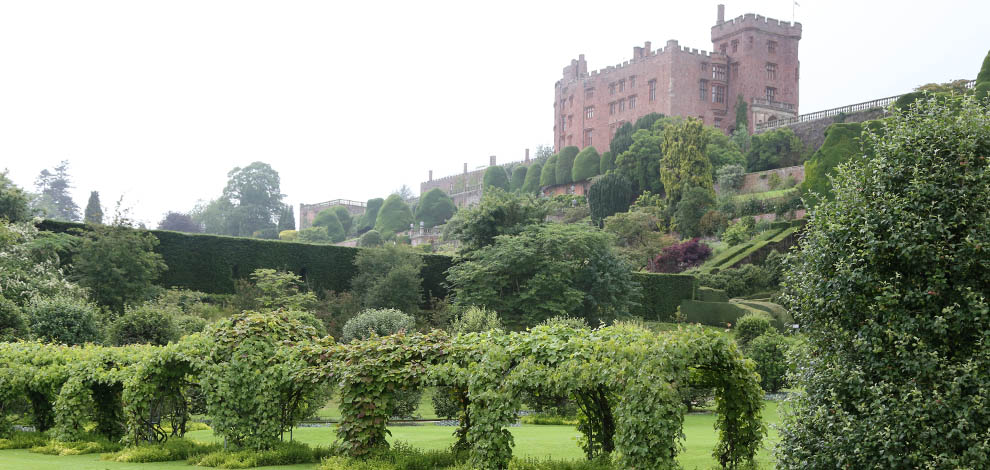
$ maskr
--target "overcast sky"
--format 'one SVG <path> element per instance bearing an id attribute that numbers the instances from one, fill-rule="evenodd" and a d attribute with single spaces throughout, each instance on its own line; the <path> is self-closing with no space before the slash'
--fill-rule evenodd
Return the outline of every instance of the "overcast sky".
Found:
<path id="1" fill-rule="evenodd" d="M 682 45 L 711 51 L 710 30 L 716 19 L 716 1 L 543 2 L 407 1 L 395 2 L 273 1 L 91 1 L 0 0 L 0 170 L 7 168 L 16 184 L 31 190 L 37 173 L 68 159 L 75 202 L 84 208 L 90 191 L 98 190 L 108 214 L 121 194 L 136 218 L 154 227 L 166 211 L 189 211 L 197 201 L 218 197 L 232 168 L 263 160 L 278 170 L 287 202 L 298 205 L 342 198 L 361 200 L 384 196 L 405 183 L 417 193 L 430 168 L 436 177 L 486 165 L 491 154 L 501 162 L 521 160 L 525 149 L 552 143 L 554 83 L 570 60 L 584 53 L 592 70 L 631 59 L 633 47 L 651 40 L 655 49 L 676 38 Z M 802 23 L 800 112 L 805 113 L 903 93 L 923 83 L 975 77 L 990 45 L 990 1 L 947 1 L 940 2 L 801 0 L 795 18 Z M 792 1 L 725 1 L 727 19 L 751 12 L 784 20 L 792 19 Z"/>

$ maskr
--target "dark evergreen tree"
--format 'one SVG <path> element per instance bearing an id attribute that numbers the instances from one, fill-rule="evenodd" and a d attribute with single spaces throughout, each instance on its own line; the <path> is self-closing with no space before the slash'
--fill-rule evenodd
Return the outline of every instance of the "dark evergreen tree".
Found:
<path id="1" fill-rule="evenodd" d="M 615 169 L 615 160 L 614 156 L 611 151 L 606 151 L 601 155 L 599 173 L 603 175 L 610 171 Z"/>
<path id="2" fill-rule="evenodd" d="M 439 188 L 433 188 L 425 193 L 420 200 L 416 213 L 416 220 L 422 222 L 428 228 L 443 224 L 453 216 L 456 210 L 456 206 L 451 198 Z"/>
<path id="3" fill-rule="evenodd" d="M 534 194 L 538 192 L 540 188 L 540 179 L 542 175 L 543 166 L 540 162 L 536 162 L 531 165 L 527 171 L 525 180 L 521 192 L 525 193 Z"/>
<path id="4" fill-rule="evenodd" d="M 414 220 L 412 213 L 409 207 L 398 194 L 392 194 L 386 199 L 378 212 L 375 226 L 375 230 L 379 231 L 384 236 L 390 236 L 409 229 Z"/>
<path id="5" fill-rule="evenodd" d="M 16 222 L 27 220 L 30 214 L 27 194 L 20 188 L 15 185 L 7 176 L 7 172 L 0 173 L 0 219 L 5 219 L 9 221 Z"/>
<path id="6" fill-rule="evenodd" d="M 360 218 L 357 229 L 358 233 L 373 229 L 376 223 L 378 213 L 384 202 L 384 198 L 375 198 L 367 200 L 365 212 Z"/>
<path id="7" fill-rule="evenodd" d="M 613 172 L 596 178 L 589 189 L 588 198 L 593 222 L 601 227 L 605 218 L 628 210 L 634 196 L 631 183 L 624 177 Z"/>
<path id="8" fill-rule="evenodd" d="M 574 165 L 572 171 L 572 181 L 577 182 L 584 181 L 599 174 L 600 166 L 600 156 L 594 147 L 589 146 L 579 152 L 574 161 Z"/>
<path id="9" fill-rule="evenodd" d="M 277 230 L 280 232 L 287 230 L 295 230 L 296 226 L 294 214 L 294 209 L 293 205 L 284 205 L 282 211 L 279 213 Z"/>
<path id="10" fill-rule="evenodd" d="M 103 211 L 101 205 L 98 191 L 92 191 L 89 198 L 87 205 L 84 212 L 84 222 L 88 223 L 101 224 L 103 223 Z"/>
<path id="11" fill-rule="evenodd" d="M 565 184 L 573 182 L 573 175 L 572 175 L 575 158 L 580 151 L 579 147 L 573 146 L 568 146 L 563 149 L 558 156 L 555 171 L 555 176 L 556 184 Z"/>
<path id="12" fill-rule="evenodd" d="M 190 233 L 200 233 L 203 231 L 202 226 L 198 223 L 190 216 L 186 214 L 175 212 L 168 212 L 158 225 L 158 230 L 166 230 Z"/>
<path id="13" fill-rule="evenodd" d="M 518 165 L 513 171 L 511 176 L 510 185 L 510 190 L 514 192 L 520 191 L 524 185 L 527 172 L 527 167 L 523 165 Z"/>
<path id="14" fill-rule="evenodd" d="M 40 209 L 45 212 L 47 217 L 58 220 L 75 221 L 80 221 L 78 205 L 73 201 L 68 191 L 72 188 L 68 173 L 68 161 L 63 161 L 54 168 L 54 172 L 50 172 L 46 169 L 41 171 L 35 183 L 41 197 L 39 202 L 41 206 Z"/>
<path id="15" fill-rule="evenodd" d="M 494 165 L 488 167 L 484 173 L 483 178 L 483 188 L 497 187 L 507 191 L 509 190 L 509 178 L 505 169 L 502 166 Z"/>
<path id="16" fill-rule="evenodd" d="M 315 216 L 312 225 L 314 227 L 320 227 L 325 228 L 330 239 L 334 243 L 342 241 L 346 238 L 346 233 L 336 213 L 332 208 L 328 208 L 321 211 Z"/>
<path id="17" fill-rule="evenodd" d="M 331 208 L 337 217 L 341 224 L 344 231 L 345 235 L 349 235 L 353 226 L 353 219 L 349 211 L 346 207 L 337 205 Z"/>
<path id="18" fill-rule="evenodd" d="M 558 155 L 554 154 L 547 160 L 546 164 L 542 167 L 540 181 L 540 187 L 552 186 L 556 184 L 556 164 L 558 159 Z"/>

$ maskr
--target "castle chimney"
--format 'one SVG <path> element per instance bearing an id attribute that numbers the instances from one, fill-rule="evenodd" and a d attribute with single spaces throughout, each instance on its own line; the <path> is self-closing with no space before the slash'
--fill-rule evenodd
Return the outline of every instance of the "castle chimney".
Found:
<path id="1" fill-rule="evenodd" d="M 495 166 L 496 164 L 496 157 L 497 156 L 493 155 L 491 156 L 490 157 L 490 166 Z"/>
<path id="2" fill-rule="evenodd" d="M 525 161 L 527 164 L 530 160 L 530 153 L 528 148 L 526 148 L 525 151 Z"/>
<path id="3" fill-rule="evenodd" d="M 646 55 L 650 55 L 652 52 L 651 46 L 651 42 L 650 41 L 646 41 L 644 45 L 644 47 Z"/>
<path id="4" fill-rule="evenodd" d="M 428 181 L 433 181 L 433 170 L 429 170 L 429 176 Z"/>
<path id="5" fill-rule="evenodd" d="M 465 162 L 463 168 L 463 173 L 466 174 L 468 173 L 468 163 Z"/>
<path id="6" fill-rule="evenodd" d="M 724 23 L 725 4 L 719 4 L 717 7 L 717 25 L 720 25 Z"/>

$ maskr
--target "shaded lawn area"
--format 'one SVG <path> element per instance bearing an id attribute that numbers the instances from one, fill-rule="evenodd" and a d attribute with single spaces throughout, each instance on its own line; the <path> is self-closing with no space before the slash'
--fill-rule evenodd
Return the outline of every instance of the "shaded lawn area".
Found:
<path id="1" fill-rule="evenodd" d="M 525 425 L 509 428 L 515 439 L 514 455 L 521 457 L 550 458 L 561 460 L 584 459 L 583 453 L 578 445 L 579 434 L 574 426 L 554 426 Z M 183 461 L 177 462 L 133 464 L 101 461 L 97 454 L 74 456 L 53 456 L 29 453 L 25 450 L 0 450 L 0 469 L 55 470 L 69 468 L 84 470 L 129 470 L 190 467 Z M 685 448 L 678 459 L 685 470 L 707 470 L 717 465 L 711 454 L 717 439 L 713 426 L 715 419 L 714 414 L 690 414 L 685 417 L 684 432 L 686 439 L 684 443 Z M 427 450 L 448 448 L 453 442 L 453 426 L 422 425 L 418 426 L 392 426 L 390 442 L 403 441 L 414 447 Z M 766 402 L 764 408 L 764 421 L 771 426 L 763 449 L 758 455 L 759 469 L 772 469 L 768 448 L 778 441 L 777 433 L 771 425 L 779 423 L 777 402 Z M 293 433 L 295 440 L 314 446 L 319 445 L 325 446 L 332 442 L 335 436 L 332 427 L 316 428 L 296 428 Z M 205 442 L 217 441 L 211 431 L 196 431 L 186 434 L 189 439 Z M 315 469 L 317 464 L 304 464 L 281 468 Z"/>

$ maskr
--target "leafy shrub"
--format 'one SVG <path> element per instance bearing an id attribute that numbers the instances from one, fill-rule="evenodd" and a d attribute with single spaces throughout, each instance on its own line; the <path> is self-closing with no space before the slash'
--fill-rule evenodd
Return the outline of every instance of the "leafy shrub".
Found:
<path id="1" fill-rule="evenodd" d="M 18 339 L 26 339 L 28 335 L 27 323 L 23 313 L 19 307 L 12 301 L 7 299 L 0 295 L 0 342 L 7 341 L 15 341 Z"/>
<path id="2" fill-rule="evenodd" d="M 525 183 L 526 178 L 528 169 L 525 165 L 519 165 L 514 168 L 511 175 L 510 184 L 510 191 L 517 192 L 521 191 Z"/>
<path id="3" fill-rule="evenodd" d="M 541 162 L 535 162 L 528 168 L 521 192 L 525 193 L 534 194 L 538 192 L 540 188 L 540 180 L 543 169 Z"/>
<path id="4" fill-rule="evenodd" d="M 485 191 L 479 204 L 459 211 L 448 226 L 451 227 L 451 235 L 462 243 L 462 251 L 469 251 L 493 244 L 496 236 L 517 234 L 526 226 L 542 222 L 548 211 L 531 195 L 509 193 L 499 189 L 491 188 Z"/>
<path id="5" fill-rule="evenodd" d="M 560 185 L 574 182 L 573 175 L 573 169 L 576 156 L 579 154 L 580 150 L 577 146 L 569 146 L 568 147 L 564 147 L 558 155 L 555 167 L 555 184 Z"/>
<path id="6" fill-rule="evenodd" d="M 366 248 L 380 247 L 383 243 L 382 236 L 378 231 L 374 230 L 369 230 L 369 231 L 361 235 L 358 242 L 358 246 Z"/>
<path id="7" fill-rule="evenodd" d="M 589 146 L 579 152 L 575 158 L 572 170 L 572 181 L 577 182 L 584 181 L 599 174 L 600 166 L 600 156 L 594 146 Z"/>
<path id="8" fill-rule="evenodd" d="M 651 272 L 662 273 L 678 273 L 692 267 L 698 266 L 711 256 L 712 252 L 709 246 L 699 242 L 700 241 L 696 238 L 677 244 L 669 246 L 662 251 L 650 264 L 648 268 Z"/>
<path id="9" fill-rule="evenodd" d="M 204 331 L 209 321 L 201 317 L 192 315 L 179 315 L 174 318 L 174 323 L 175 327 L 178 332 L 180 337 L 191 334 L 198 333 Z"/>
<path id="10" fill-rule="evenodd" d="M 161 255 L 153 251 L 159 244 L 159 239 L 147 232 L 139 231 L 123 225 L 91 225 L 91 230 L 81 233 L 82 240 L 72 262 L 72 276 L 81 286 L 89 289 L 91 299 L 117 313 L 123 313 L 125 305 L 147 300 L 151 295 L 152 284 L 167 267 Z"/>
<path id="11" fill-rule="evenodd" d="M 180 438 L 171 438 L 162 444 L 147 444 L 128 447 L 117 452 L 107 453 L 100 456 L 102 460 L 119 462 L 140 463 L 177 461 L 191 459 L 200 455 L 221 451 L 221 445 L 216 443 L 206 444 Z"/>
<path id="12" fill-rule="evenodd" d="M 424 263 L 420 255 L 397 246 L 387 246 L 383 248 L 367 249 L 361 250 L 354 262 L 358 272 L 352 281 L 352 292 L 359 297 L 366 308 L 392 308 L 415 313 L 423 300 L 422 280 L 420 276 Z"/>
<path id="13" fill-rule="evenodd" d="M 110 343 L 120 346 L 130 344 L 143 344 L 164 345 L 172 341 L 178 340 L 181 335 L 179 330 L 176 326 L 174 319 L 178 311 L 170 311 L 160 308 L 154 303 L 149 302 L 137 307 L 126 307 L 124 314 L 113 321 L 108 331 L 108 339 Z"/>
<path id="14" fill-rule="evenodd" d="M 21 449 L 29 449 L 35 447 L 40 447 L 46 445 L 50 438 L 41 432 L 12 432 L 8 438 L 0 438 L 0 450 Z"/>
<path id="15" fill-rule="evenodd" d="M 726 229 L 729 222 L 727 216 L 716 210 L 708 210 L 701 218 L 698 224 L 698 231 L 703 235 L 709 236 L 719 233 Z"/>
<path id="16" fill-rule="evenodd" d="M 416 220 L 422 222 L 426 228 L 431 228 L 445 223 L 453 216 L 456 211 L 456 207 L 453 201 L 445 192 L 438 188 L 433 188 L 426 192 L 420 199 L 416 209 Z M 521 167 L 525 172 L 525 167 Z"/>
<path id="17" fill-rule="evenodd" d="M 367 339 L 373 334 L 379 336 L 385 336 L 394 334 L 400 331 L 413 332 L 415 328 L 415 318 L 395 309 L 369 309 L 361 313 L 350 320 L 343 326 L 341 342 L 349 342 L 356 339 Z"/>
<path id="18" fill-rule="evenodd" d="M 264 450 L 242 450 L 238 451 L 218 450 L 200 455 L 195 455 L 189 458 L 189 463 L 200 466 L 227 469 L 237 469 L 267 466 L 283 466 L 318 462 L 330 453 L 326 448 L 311 448 L 306 444 L 295 442 L 282 442 L 270 449 Z"/>
<path id="19" fill-rule="evenodd" d="M 714 274 L 698 274 L 697 278 L 700 285 L 726 291 L 727 295 L 732 298 L 741 297 L 756 293 L 777 290 L 778 284 L 776 273 L 764 267 L 751 264 L 745 264 L 736 268 L 724 269 Z"/>
<path id="20" fill-rule="evenodd" d="M 740 318 L 735 325 L 736 340 L 744 349 L 748 346 L 752 340 L 772 329 L 772 319 L 768 314 L 749 313 Z"/>
<path id="21" fill-rule="evenodd" d="M 313 220 L 311 228 L 302 230 L 299 235 L 300 240 L 305 241 L 317 242 L 322 240 L 313 240 L 321 238 L 317 233 L 311 231 L 312 228 L 320 228 L 324 229 L 330 242 L 336 243 L 346 239 L 346 234 L 344 226 L 340 220 L 334 208 L 328 208 L 319 212 Z"/>
<path id="22" fill-rule="evenodd" d="M 378 213 L 374 228 L 381 233 L 389 232 L 396 233 L 405 231 L 409 229 L 414 220 L 411 210 L 402 197 L 397 194 L 393 194 L 386 198 Z"/>
<path id="23" fill-rule="evenodd" d="M 343 206 L 338 205 L 330 208 L 337 217 L 342 227 L 345 237 L 351 233 L 354 223 L 354 219 L 347 208 Z"/>
<path id="24" fill-rule="evenodd" d="M 298 231 L 296 239 L 300 242 L 318 244 L 328 244 L 333 242 L 329 232 L 325 226 L 314 226 Z"/>
<path id="25" fill-rule="evenodd" d="M 751 216 L 747 216 L 734 223 L 729 224 L 721 236 L 721 240 L 731 247 L 747 241 L 752 238 L 755 227 L 755 219 Z"/>
<path id="26" fill-rule="evenodd" d="M 35 297 L 28 305 L 25 310 L 30 330 L 38 340 L 73 345 L 89 342 L 100 342 L 102 326 L 97 307 L 83 300 L 65 296 L 55 296 L 48 298 Z"/>
<path id="27" fill-rule="evenodd" d="M 538 425 L 562 425 L 575 426 L 579 424 L 579 420 L 575 417 L 562 416 L 556 415 L 538 413 L 523 416 L 519 419 L 521 424 Z"/>
<path id="28" fill-rule="evenodd" d="M 67 441 L 49 440 L 43 445 L 30 448 L 30 452 L 39 454 L 64 456 L 69 455 L 79 455 L 110 452 L 116 452 L 124 446 L 118 442 L 112 441 L 104 437 L 87 434 L 83 434 L 81 440 L 73 441 Z"/>
<path id="29" fill-rule="evenodd" d="M 510 183 L 509 176 L 504 167 L 497 165 L 492 165 L 487 168 L 484 173 L 482 179 L 484 188 L 496 187 L 506 191 L 510 191 Z"/>
<path id="30" fill-rule="evenodd" d="M 716 180 L 719 186 L 720 192 L 733 191 L 738 191 L 742 186 L 745 180 L 745 170 L 741 165 L 731 164 L 719 167 L 716 173 Z"/>
<path id="31" fill-rule="evenodd" d="M 756 371 L 761 377 L 761 386 L 768 394 L 777 392 L 786 385 L 786 376 L 789 368 L 787 359 L 788 345 L 784 337 L 775 330 L 771 328 L 749 342 L 747 350 L 748 356 L 753 359 L 756 364 Z"/>
<path id="32" fill-rule="evenodd" d="M 477 332 L 482 332 L 502 329 L 502 323 L 497 312 L 480 307 L 474 306 L 469 306 L 452 322 L 449 329 L 452 334 L 457 334 Z"/>
<path id="33" fill-rule="evenodd" d="M 316 304 L 317 300 L 315 294 L 305 291 L 301 277 L 293 273 L 271 269 L 257 269 L 251 275 L 259 294 L 255 299 L 262 308 L 272 310 L 282 309 L 291 310 L 309 310 Z"/>

